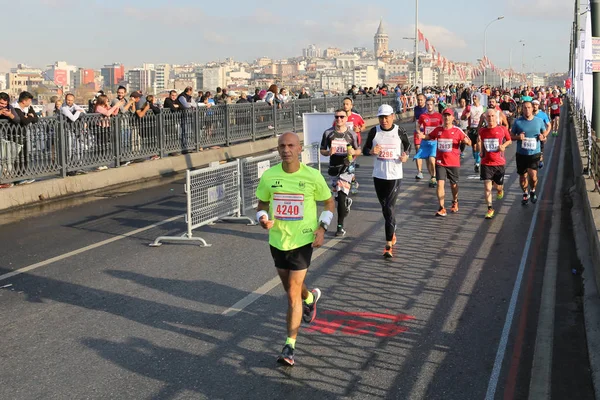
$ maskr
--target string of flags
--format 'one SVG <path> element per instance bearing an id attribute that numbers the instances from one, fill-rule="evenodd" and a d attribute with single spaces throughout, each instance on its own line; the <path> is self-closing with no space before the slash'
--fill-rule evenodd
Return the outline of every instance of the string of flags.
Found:
<path id="1" fill-rule="evenodd" d="M 423 42 L 425 47 L 425 52 L 432 54 L 433 61 L 440 70 L 449 74 L 457 74 L 462 81 L 467 81 L 467 78 L 473 79 L 479 76 L 483 75 L 483 71 L 487 68 L 498 74 L 503 78 L 522 82 L 526 81 L 526 76 L 511 69 L 504 69 L 498 68 L 486 55 L 481 59 L 478 64 L 474 65 L 467 63 L 456 63 L 449 60 L 441 54 L 422 32 L 418 29 L 418 38 L 419 42 Z"/>

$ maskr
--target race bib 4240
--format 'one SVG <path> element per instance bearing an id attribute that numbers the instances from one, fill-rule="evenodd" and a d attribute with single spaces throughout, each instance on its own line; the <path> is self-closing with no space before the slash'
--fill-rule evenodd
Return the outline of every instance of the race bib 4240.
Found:
<path id="1" fill-rule="evenodd" d="M 304 194 L 289 194 L 275 193 L 273 196 L 273 211 L 275 219 L 283 221 L 297 221 L 303 219 L 304 211 Z"/>

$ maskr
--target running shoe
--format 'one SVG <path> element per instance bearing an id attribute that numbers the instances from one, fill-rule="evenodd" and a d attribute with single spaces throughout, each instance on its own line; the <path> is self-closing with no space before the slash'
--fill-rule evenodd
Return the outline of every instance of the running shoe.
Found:
<path id="1" fill-rule="evenodd" d="M 435 188 L 437 186 L 437 182 L 436 178 L 432 177 L 429 182 L 429 187 Z"/>
<path id="2" fill-rule="evenodd" d="M 538 168 L 541 169 L 544 167 L 544 163 L 543 160 L 540 160 L 538 164 Z"/>
<path id="3" fill-rule="evenodd" d="M 485 215 L 485 219 L 492 219 L 494 217 L 495 213 L 494 209 L 488 209 Z"/>
<path id="4" fill-rule="evenodd" d="M 396 235 L 394 232 L 392 239 L 392 246 L 394 246 L 395 245 L 397 241 Z"/>
<path id="5" fill-rule="evenodd" d="M 537 197 L 536 192 L 532 191 L 531 193 L 530 191 L 530 194 L 531 201 L 534 205 L 537 201 Z"/>
<path id="6" fill-rule="evenodd" d="M 436 216 L 445 217 L 447 216 L 447 212 L 445 208 L 441 208 L 436 212 Z"/>
<path id="7" fill-rule="evenodd" d="M 453 213 L 457 213 L 459 209 L 458 204 L 458 202 L 453 202 L 450 210 Z"/>
<path id="8" fill-rule="evenodd" d="M 522 204 L 524 205 L 528 204 L 529 200 L 529 195 L 528 193 L 524 193 L 523 196 L 522 200 Z"/>
<path id="9" fill-rule="evenodd" d="M 277 360 L 278 363 L 289 366 L 294 366 L 294 349 L 288 344 L 287 344 L 283 347 L 282 351 Z"/>
<path id="10" fill-rule="evenodd" d="M 352 199 L 347 197 L 346 200 L 346 212 L 349 213 L 351 209 L 352 203 L 353 205 L 353 201 Z"/>
<path id="11" fill-rule="evenodd" d="M 475 164 L 474 167 L 474 171 L 475 173 L 479 173 L 480 169 L 480 165 L 479 164 Z"/>
<path id="12" fill-rule="evenodd" d="M 504 197 L 504 191 L 501 191 L 497 193 L 496 199 L 498 200 L 502 200 Z"/>
<path id="13" fill-rule="evenodd" d="M 552 136 L 558 136 L 558 131 L 553 131 L 552 134 Z"/>
<path id="14" fill-rule="evenodd" d="M 346 231 L 343 227 L 339 226 L 338 225 L 335 235 L 337 237 L 341 237 L 345 236 L 346 232 Z"/>
<path id="15" fill-rule="evenodd" d="M 422 178 L 423 180 L 423 174 L 422 172 L 418 172 L 416 176 L 415 175 L 415 179 L 421 180 Z"/>
<path id="16" fill-rule="evenodd" d="M 383 256 L 384 258 L 389 259 L 393 258 L 393 256 L 392 247 L 387 245 L 386 245 L 384 249 Z"/>
<path id="17" fill-rule="evenodd" d="M 303 301 L 303 320 L 307 323 L 311 323 L 315 319 L 317 312 L 317 303 L 321 296 L 321 291 L 317 288 L 310 290 L 314 297 L 312 304 L 307 304 Z"/>

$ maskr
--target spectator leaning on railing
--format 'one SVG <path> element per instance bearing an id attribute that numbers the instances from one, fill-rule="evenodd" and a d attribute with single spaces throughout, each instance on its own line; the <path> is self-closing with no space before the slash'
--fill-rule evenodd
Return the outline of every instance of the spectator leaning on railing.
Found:
<path id="1" fill-rule="evenodd" d="M 7 121 L 13 124 L 20 124 L 20 120 L 12 106 L 9 104 L 10 100 L 10 96 L 4 92 L 0 92 L 0 121 Z"/>
<path id="2" fill-rule="evenodd" d="M 85 114 L 85 108 L 75 104 L 75 96 L 70 93 L 65 96 L 65 102 L 61 108 L 61 113 L 66 119 L 65 130 L 65 134 L 67 141 L 67 161 L 72 164 L 75 164 L 81 160 L 86 139 L 85 134 L 81 126 L 75 126 L 75 122 L 78 121 L 81 115 Z M 86 173 L 82 170 L 70 171 L 67 175 L 72 176 L 78 173 Z"/>
<path id="3" fill-rule="evenodd" d="M 195 108 L 197 105 L 192 100 L 193 87 L 186 87 L 186 89 L 179 95 L 178 100 L 181 107 L 186 109 Z"/>
<path id="4" fill-rule="evenodd" d="M 20 93 L 18 100 L 12 106 L 15 112 L 20 119 L 20 123 L 23 128 L 19 132 L 14 138 L 17 143 L 22 146 L 21 153 L 16 163 L 16 168 L 21 173 L 25 175 L 30 161 L 30 156 L 29 152 L 32 144 L 32 138 L 35 143 L 35 137 L 31 137 L 32 135 L 31 131 L 26 127 L 33 123 L 37 123 L 39 119 L 35 111 L 31 105 L 33 97 L 31 93 L 25 91 Z M 18 182 L 18 184 L 24 184 L 33 183 L 36 179 L 27 179 Z"/>

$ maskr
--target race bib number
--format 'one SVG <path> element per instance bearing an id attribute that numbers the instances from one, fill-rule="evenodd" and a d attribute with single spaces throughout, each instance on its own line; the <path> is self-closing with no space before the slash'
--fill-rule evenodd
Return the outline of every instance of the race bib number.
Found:
<path id="1" fill-rule="evenodd" d="M 495 138 L 491 138 L 487 139 L 483 139 L 483 143 L 486 150 L 486 151 L 491 152 L 498 152 L 499 150 L 499 139 Z"/>
<path id="2" fill-rule="evenodd" d="M 341 139 L 333 139 L 331 143 L 331 147 L 335 150 L 335 154 L 338 155 L 346 155 L 347 153 L 347 148 L 348 144 L 345 140 Z"/>
<path id="3" fill-rule="evenodd" d="M 397 146 L 392 144 L 388 145 L 384 144 L 381 144 L 381 150 L 378 156 L 378 159 L 383 160 L 389 160 L 398 159 L 399 157 Z"/>
<path id="4" fill-rule="evenodd" d="M 560 107 L 556 104 L 553 104 L 551 107 L 552 110 L 556 110 Z"/>
<path id="5" fill-rule="evenodd" d="M 535 138 L 525 138 L 522 142 L 521 147 L 525 150 L 536 150 L 537 148 L 537 139 Z"/>
<path id="6" fill-rule="evenodd" d="M 437 141 L 438 145 L 437 147 L 438 151 L 445 152 L 451 152 L 453 147 L 453 140 L 451 139 L 438 139 Z"/>
<path id="7" fill-rule="evenodd" d="M 353 130 L 354 128 L 354 123 L 349 121 L 346 124 L 348 129 Z"/>
<path id="8" fill-rule="evenodd" d="M 285 194 L 275 193 L 273 197 L 273 207 L 274 217 L 276 220 L 287 221 L 298 221 L 303 219 L 304 213 L 304 194 Z"/>

